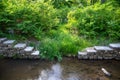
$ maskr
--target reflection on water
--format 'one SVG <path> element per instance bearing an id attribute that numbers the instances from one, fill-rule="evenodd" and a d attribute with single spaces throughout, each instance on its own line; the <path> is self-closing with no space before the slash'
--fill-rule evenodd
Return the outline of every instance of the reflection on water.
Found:
<path id="1" fill-rule="evenodd" d="M 62 73 L 62 69 L 60 65 L 61 64 L 56 63 L 58 64 L 53 65 L 51 69 L 51 70 L 46 69 L 48 70 L 42 70 L 40 75 L 38 79 L 39 80 L 81 80 L 76 77 L 78 76 L 72 75 L 66 79 L 63 78 Z"/>
<path id="2" fill-rule="evenodd" d="M 51 70 L 43 70 L 42 69 L 41 74 L 38 80 L 63 80 L 61 79 L 62 77 L 62 69 L 60 65 L 61 64 L 56 64 L 52 66 Z"/>
<path id="3" fill-rule="evenodd" d="M 71 58 L 64 58 L 62 62 L 53 61 L 37 60 L 22 60 L 4 59 L 0 59 L 0 80 L 120 80 L 120 61 L 112 60 L 79 60 Z M 103 72 L 101 70 L 103 67 L 113 75 L 110 77 L 105 76 Z"/>

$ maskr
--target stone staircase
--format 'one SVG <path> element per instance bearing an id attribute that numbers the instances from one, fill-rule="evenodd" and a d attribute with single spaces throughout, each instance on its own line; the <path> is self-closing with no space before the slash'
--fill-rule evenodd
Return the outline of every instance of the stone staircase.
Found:
<path id="1" fill-rule="evenodd" d="M 109 46 L 99 46 L 89 47 L 87 48 L 83 51 L 82 52 L 78 51 L 78 59 L 113 59 L 120 60 L 120 43 L 111 43 L 113 44 L 109 44 Z"/>
<path id="2" fill-rule="evenodd" d="M 27 59 L 27 58 L 32 59 L 39 59 L 40 58 L 39 54 L 40 56 L 40 52 L 33 47 L 31 46 L 29 46 L 25 43 L 18 43 L 14 40 L 9 40 L 6 38 L 0 38 L 0 55 L 6 57 L 11 57 L 9 58 L 14 57 L 24 59 L 24 58 Z"/>

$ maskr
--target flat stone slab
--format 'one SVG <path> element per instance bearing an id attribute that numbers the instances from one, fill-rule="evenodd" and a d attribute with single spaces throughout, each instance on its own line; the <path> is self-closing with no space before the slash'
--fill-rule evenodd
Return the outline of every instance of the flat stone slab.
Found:
<path id="1" fill-rule="evenodd" d="M 87 55 L 87 52 L 78 52 L 79 57 L 80 55 L 83 56 Z"/>
<path id="2" fill-rule="evenodd" d="M 89 53 L 96 53 L 97 51 L 93 48 L 95 47 L 88 47 L 90 48 L 86 48 L 86 52 Z"/>
<path id="3" fill-rule="evenodd" d="M 98 51 L 112 51 L 113 49 L 107 46 L 94 46 L 94 49 Z"/>
<path id="4" fill-rule="evenodd" d="M 120 49 L 120 43 L 113 43 L 108 45 L 111 46 L 109 47 Z"/>
<path id="5" fill-rule="evenodd" d="M 12 44 L 16 41 L 14 40 L 8 40 L 4 42 L 2 43 L 4 44 Z"/>
<path id="6" fill-rule="evenodd" d="M 98 51 L 94 50 L 85 50 L 89 53 L 96 53 Z"/>
<path id="7" fill-rule="evenodd" d="M 0 42 L 2 42 L 8 39 L 6 38 L 0 38 Z"/>
<path id="8" fill-rule="evenodd" d="M 40 52 L 38 51 L 39 50 L 35 51 L 32 53 L 31 54 L 31 55 L 36 56 L 38 56 Z"/>
<path id="9" fill-rule="evenodd" d="M 34 47 L 26 47 L 24 50 L 24 51 L 29 52 L 33 51 Z"/>
<path id="10" fill-rule="evenodd" d="M 25 48 L 26 46 L 26 44 L 24 43 L 19 43 L 15 45 L 14 48 Z"/>

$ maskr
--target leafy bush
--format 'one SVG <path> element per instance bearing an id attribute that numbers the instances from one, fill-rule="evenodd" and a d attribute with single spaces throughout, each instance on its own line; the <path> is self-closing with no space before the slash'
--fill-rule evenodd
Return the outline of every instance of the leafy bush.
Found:
<path id="1" fill-rule="evenodd" d="M 73 26 L 73 25 L 78 28 L 80 36 L 81 35 L 85 35 L 83 36 L 92 37 L 90 38 L 99 36 L 104 37 L 102 36 L 114 39 L 119 39 L 120 37 L 120 19 L 118 18 L 120 15 L 120 9 L 116 9 L 109 1 L 109 3 L 103 4 L 102 5 L 97 3 L 97 4 L 91 6 L 87 6 L 87 7 L 80 9 L 82 8 L 78 8 L 75 10 L 71 10 L 73 11 L 69 12 L 68 17 L 68 25 Z"/>
<path id="2" fill-rule="evenodd" d="M 58 42 L 53 39 L 45 38 L 41 43 L 41 44 L 39 48 L 41 52 L 41 57 L 44 58 L 52 60 L 57 59 L 58 59 L 59 62 L 62 58 L 62 55 L 59 51 L 59 49 Z"/>
<path id="3" fill-rule="evenodd" d="M 57 10 L 58 14 L 58 18 L 60 19 L 60 24 L 68 23 L 67 22 L 67 15 L 70 9 L 68 7 L 64 7 L 62 8 Z"/>
<path id="4" fill-rule="evenodd" d="M 40 50 L 42 54 L 40 55 L 44 58 L 50 59 L 54 59 L 58 58 L 56 59 L 61 60 L 61 56 L 72 55 L 77 55 L 78 50 L 81 50 L 87 47 L 92 45 L 91 42 L 89 42 L 86 40 L 77 36 L 78 35 L 73 35 L 68 32 L 70 31 L 67 31 L 63 25 L 62 24 L 61 30 L 59 27 L 59 30 L 51 30 L 47 35 L 47 39 L 45 36 L 44 39 L 43 38 L 39 47 Z M 64 29 L 62 28 L 64 27 Z"/>
<path id="5" fill-rule="evenodd" d="M 41 52 L 41 57 L 43 58 L 52 59 L 50 60 L 56 59 L 61 60 L 63 55 L 69 55 L 69 54 L 73 55 L 77 55 L 77 51 L 80 50 L 84 49 L 85 47 L 92 46 L 95 44 L 107 44 L 112 41 L 108 40 L 108 39 L 115 40 L 119 40 L 120 38 L 120 13 L 119 0 L 115 0 L 107 1 L 103 4 L 99 2 L 104 0 L 4 0 L 0 1 L 0 36 L 4 37 L 5 36 L 10 37 L 8 38 L 25 39 L 26 36 L 34 37 L 41 41 L 39 48 Z M 8 34 L 9 30 L 13 31 L 14 35 L 12 34 L 10 35 Z M 17 35 L 21 34 L 20 35 L 20 36 Z M 35 44 L 30 44 L 33 45 Z"/>
<path id="6" fill-rule="evenodd" d="M 2 34 L 3 36 L 3 33 L 0 29 L 0 37 L 3 37 Z"/>
<path id="7" fill-rule="evenodd" d="M 57 10 L 53 8 L 53 7 L 50 3 L 49 1 L 45 2 L 38 0 L 32 1 L 24 0 L 20 1 L 22 0 L 6 0 L 5 2 L 4 0 L 5 9 L 4 9 L 7 15 L 4 16 L 3 19 L 4 17 L 4 22 L 7 21 L 6 24 L 7 24 L 7 28 L 9 27 L 15 30 L 16 31 L 18 31 L 21 35 L 21 33 L 28 34 L 33 34 L 31 35 L 35 36 L 37 32 L 36 33 L 34 29 L 39 28 L 44 31 L 48 31 L 50 30 L 59 23 L 59 20 L 58 20 L 56 12 Z M 8 19 L 5 19 L 6 16 Z M 1 20 L 3 20 L 2 18 Z M 9 20 L 9 23 L 8 21 Z"/>
<path id="8" fill-rule="evenodd" d="M 87 41 L 83 39 L 78 37 L 79 36 L 73 35 L 69 34 L 71 33 L 66 33 L 62 32 L 58 34 L 58 37 L 54 38 L 59 42 L 60 48 L 60 52 L 64 55 L 69 55 L 67 54 L 76 55 L 79 49 L 80 50 L 81 50 L 87 46 L 90 46 L 89 42 L 87 42 Z"/>

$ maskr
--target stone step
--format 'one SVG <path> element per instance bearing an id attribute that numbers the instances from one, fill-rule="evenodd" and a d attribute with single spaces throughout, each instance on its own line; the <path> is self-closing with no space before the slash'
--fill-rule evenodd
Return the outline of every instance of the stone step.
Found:
<path id="1" fill-rule="evenodd" d="M 78 59 L 88 59 L 88 55 L 87 54 L 89 53 L 85 52 L 82 52 L 78 51 Z"/>
<path id="2" fill-rule="evenodd" d="M 36 50 L 35 52 L 34 50 L 32 54 L 31 52 L 31 55 L 36 56 L 38 56 L 40 53 L 40 51 Z"/>
<path id="3" fill-rule="evenodd" d="M 98 52 L 93 48 L 95 47 L 88 47 L 87 49 L 86 47 L 86 52 L 89 54 L 94 54 Z"/>
<path id="4" fill-rule="evenodd" d="M 78 55 L 83 56 L 87 55 L 87 52 L 80 52 L 79 50 Z"/>
<path id="5" fill-rule="evenodd" d="M 8 39 L 6 38 L 0 38 L 0 43 L 4 42 L 4 41 Z"/>
<path id="6" fill-rule="evenodd" d="M 25 48 L 24 51 L 27 52 L 32 52 L 34 49 L 34 47 L 29 46 Z"/>
<path id="7" fill-rule="evenodd" d="M 33 53 L 34 47 L 28 46 L 26 48 L 25 47 L 23 51 L 22 49 L 20 53 L 23 55 L 27 55 L 25 56 L 29 55 L 27 56 L 31 55 L 32 51 Z"/>
<path id="8" fill-rule="evenodd" d="M 110 47 L 114 49 L 119 49 L 120 51 L 120 43 L 112 43 L 108 45 L 110 46 Z"/>
<path id="9" fill-rule="evenodd" d="M 24 59 L 39 59 L 40 58 L 39 53 L 40 55 L 40 52 L 36 50 L 37 51 L 27 52 L 28 53 L 22 52 L 23 53 L 19 54 L 19 58 Z"/>
<path id="10" fill-rule="evenodd" d="M 6 40 L 8 41 L 4 41 L 3 44 L 8 45 L 10 45 L 14 43 L 16 41 L 14 40 Z"/>
<path id="11" fill-rule="evenodd" d="M 15 45 L 14 48 L 19 49 L 24 49 L 27 45 L 24 43 L 19 43 Z"/>
<path id="12" fill-rule="evenodd" d="M 94 46 L 94 49 L 97 51 L 113 51 L 113 49 L 107 46 Z"/>
<path id="13" fill-rule="evenodd" d="M 32 54 L 31 52 L 31 56 L 30 54 L 29 58 L 34 59 L 39 59 L 40 57 L 40 51 L 36 50 L 35 52 L 34 50 Z"/>

